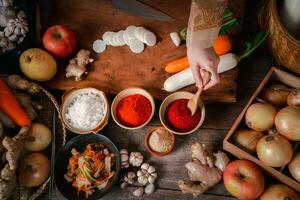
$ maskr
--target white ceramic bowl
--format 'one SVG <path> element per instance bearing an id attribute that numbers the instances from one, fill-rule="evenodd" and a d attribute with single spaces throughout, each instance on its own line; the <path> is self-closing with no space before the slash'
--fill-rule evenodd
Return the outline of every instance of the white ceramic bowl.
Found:
<path id="1" fill-rule="evenodd" d="M 162 103 L 159 110 L 159 114 L 160 120 L 164 127 L 169 131 L 175 134 L 181 135 L 185 135 L 190 134 L 194 132 L 200 128 L 204 121 L 205 117 L 205 109 L 204 104 L 200 98 L 198 105 L 201 112 L 201 118 L 197 126 L 193 129 L 187 132 L 179 132 L 172 129 L 168 124 L 165 119 L 165 112 L 169 105 L 173 102 L 178 99 L 190 99 L 195 94 L 189 93 L 191 92 L 179 91 L 181 92 L 176 92 L 166 97 Z"/>
<path id="2" fill-rule="evenodd" d="M 92 133 L 96 133 L 103 129 L 108 122 L 109 116 L 109 104 L 107 99 L 105 93 L 95 88 L 84 88 L 78 89 L 74 88 L 69 90 L 62 96 L 61 117 L 62 121 L 68 130 L 75 133 L 82 134 Z M 80 94 L 89 93 L 87 92 L 92 92 L 100 95 L 103 99 L 105 108 L 104 111 L 104 116 L 95 128 L 88 130 L 84 130 L 76 128 L 69 124 L 68 120 L 66 119 L 65 114 L 69 105 L 76 96 Z"/>
<path id="3" fill-rule="evenodd" d="M 151 120 L 154 114 L 155 110 L 155 103 L 153 98 L 150 93 L 145 90 L 141 88 L 128 88 L 124 90 L 117 94 L 112 103 L 111 107 L 111 111 L 112 117 L 117 124 L 121 127 L 125 129 L 132 130 L 141 128 L 148 124 Z M 139 126 L 135 127 L 129 127 L 122 124 L 118 119 L 116 113 L 116 109 L 120 101 L 124 98 L 130 95 L 134 95 L 132 94 L 138 94 L 142 95 L 148 99 L 151 105 L 152 109 L 151 114 L 148 120 L 143 124 Z"/>

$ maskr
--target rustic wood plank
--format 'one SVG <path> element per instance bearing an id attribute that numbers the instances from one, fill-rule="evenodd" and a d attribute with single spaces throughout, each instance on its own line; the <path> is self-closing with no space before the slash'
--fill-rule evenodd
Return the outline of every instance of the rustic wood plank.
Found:
<path id="1" fill-rule="evenodd" d="M 155 200 L 153 199 L 160 200 L 169 200 L 173 199 L 184 200 L 196 199 L 207 200 L 217 200 L 215 199 L 222 200 L 235 200 L 235 198 L 231 197 L 215 195 L 211 194 L 205 194 L 201 195 L 197 198 L 193 198 L 192 195 L 186 194 L 188 195 L 181 195 L 183 194 L 179 191 L 161 189 L 157 189 L 152 195 L 143 195 L 143 196 L 139 198 L 135 197 L 131 194 L 133 190 L 137 187 L 131 187 L 124 190 L 122 190 L 118 187 L 114 187 L 113 190 L 114 192 L 109 193 L 100 199 L 103 200 L 121 200 L 136 199 Z M 54 191 L 53 199 L 61 200 L 65 199 L 58 191 Z M 38 199 L 46 199 L 48 195 L 44 195 Z"/>
<path id="2" fill-rule="evenodd" d="M 184 44 L 177 48 L 170 39 L 169 33 L 175 31 L 179 30 L 187 25 L 190 6 L 190 1 L 182 0 L 168 0 L 162 1 L 144 0 L 150 5 L 161 10 L 175 18 L 175 21 L 165 22 L 145 19 L 116 9 L 112 6 L 110 1 L 89 0 L 88 3 L 80 0 L 53 0 L 51 3 L 52 12 L 50 14 L 50 20 L 49 24 L 67 24 L 76 32 L 80 48 L 91 49 L 93 41 L 99 38 L 106 31 L 117 31 L 125 28 L 129 25 L 142 25 L 154 32 L 158 37 L 158 43 L 153 47 L 147 47 L 143 53 L 137 55 L 131 52 L 126 46 L 122 47 L 108 47 L 104 53 L 91 55 L 95 58 L 95 62 L 89 66 L 89 73 L 84 80 L 77 82 L 65 78 L 65 70 L 66 62 L 61 63 L 56 77 L 45 85 L 51 88 L 65 90 L 75 87 L 96 87 L 108 93 L 117 93 L 124 88 L 135 86 L 147 89 L 155 98 L 162 99 L 168 95 L 169 93 L 162 90 L 164 82 L 169 75 L 164 71 L 164 66 L 172 60 L 182 57 L 186 55 L 186 48 Z M 237 67 L 221 75 L 221 83 L 207 92 L 203 93 L 203 99 L 210 102 L 236 102 L 236 80 L 238 72 Z M 229 4 L 238 17 L 243 16 L 244 0 L 231 0 Z M 193 92 L 197 89 L 193 86 L 186 89 Z"/>

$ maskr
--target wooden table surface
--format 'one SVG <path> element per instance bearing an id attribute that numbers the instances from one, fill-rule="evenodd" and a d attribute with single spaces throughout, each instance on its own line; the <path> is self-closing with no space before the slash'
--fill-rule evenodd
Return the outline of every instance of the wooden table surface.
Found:
<path id="1" fill-rule="evenodd" d="M 149 125 L 141 129 L 133 131 L 129 131 L 121 128 L 111 120 L 106 127 L 101 133 L 109 138 L 116 144 L 118 148 L 128 148 L 129 150 L 140 151 L 144 154 L 145 160 L 155 166 L 158 172 L 158 177 L 156 183 L 157 190 L 151 195 L 144 195 L 141 199 L 175 199 L 182 200 L 193 199 L 192 195 L 188 194 L 182 194 L 177 185 L 177 181 L 180 179 L 188 180 L 188 175 L 184 166 L 190 159 L 191 154 L 190 149 L 190 145 L 197 141 L 209 145 L 213 145 L 214 149 L 222 148 L 222 142 L 228 130 L 249 99 L 252 94 L 270 67 L 275 65 L 272 58 L 268 53 L 267 47 L 263 46 L 250 57 L 246 59 L 239 64 L 238 93 L 237 103 L 231 104 L 206 104 L 207 115 L 203 126 L 196 132 L 187 136 L 176 136 L 176 143 L 174 151 L 170 155 L 163 157 L 152 157 L 147 151 L 144 146 L 144 137 L 148 129 L 160 123 L 157 109 L 153 119 Z M 196 199 L 209 200 L 230 200 L 235 199 L 227 192 L 222 183 L 220 183 Z M 255 2 L 247 1 L 245 21 L 244 35 L 252 35 L 257 31 L 257 27 L 255 15 L 253 11 L 256 7 Z M 130 187 L 121 191 L 120 186 L 116 186 L 102 199 L 109 200 L 114 200 L 137 199 L 131 194 L 135 187 Z M 54 199 L 60 200 L 65 199 L 58 191 L 54 191 Z M 39 199 L 48 199 L 46 191 Z M 161 101 L 156 101 L 156 106 L 159 107 Z"/>

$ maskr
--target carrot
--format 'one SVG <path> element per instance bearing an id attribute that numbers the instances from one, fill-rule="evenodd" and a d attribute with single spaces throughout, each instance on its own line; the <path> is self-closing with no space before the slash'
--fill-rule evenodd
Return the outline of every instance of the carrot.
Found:
<path id="1" fill-rule="evenodd" d="M 176 73 L 185 69 L 189 67 L 188 57 L 187 59 L 187 57 L 183 57 L 183 58 L 178 59 L 171 62 L 166 65 L 165 70 L 168 73 Z"/>
<path id="2" fill-rule="evenodd" d="M 224 55 L 225 54 L 229 52 L 232 48 L 232 43 L 230 38 L 226 35 L 219 35 L 216 39 L 213 46 L 215 51 L 218 56 Z"/>
<path id="3" fill-rule="evenodd" d="M 10 89 L 7 85 L 4 80 L 0 79 L 0 110 L 4 113 L 19 126 L 28 126 L 28 128 L 31 124 L 31 121 L 28 115 L 23 109 L 18 101 Z"/>

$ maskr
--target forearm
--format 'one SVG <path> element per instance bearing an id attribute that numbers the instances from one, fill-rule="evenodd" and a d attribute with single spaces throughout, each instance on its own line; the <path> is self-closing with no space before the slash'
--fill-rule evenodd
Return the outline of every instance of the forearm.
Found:
<path id="1" fill-rule="evenodd" d="M 224 11 L 227 4 L 227 0 L 192 0 L 191 8 L 188 26 L 187 35 L 187 44 L 188 48 L 192 44 L 196 44 L 202 48 L 212 47 L 213 43 L 215 39 L 218 35 L 222 22 L 223 16 Z"/>

